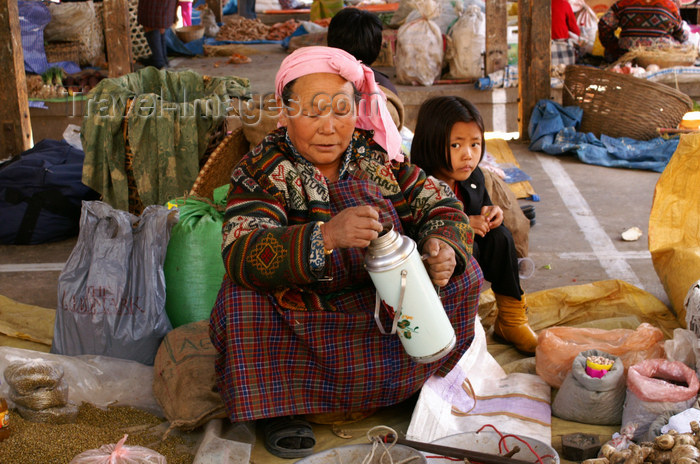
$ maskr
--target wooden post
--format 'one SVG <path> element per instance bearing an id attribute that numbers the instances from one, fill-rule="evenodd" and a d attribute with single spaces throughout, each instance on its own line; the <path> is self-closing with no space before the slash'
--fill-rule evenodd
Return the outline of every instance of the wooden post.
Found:
<path id="1" fill-rule="evenodd" d="M 17 155 L 33 146 L 31 125 L 30 120 L 22 44 L 17 0 L 0 0 L 0 43 L 5 44 L 0 50 L 0 63 L 5 63 L 4 67 L 7 73 L 4 78 L 0 80 L 0 92 L 3 96 L 4 103 L 0 106 L 0 158 Z"/>
<path id="2" fill-rule="evenodd" d="M 215 16 L 216 22 L 223 22 L 223 9 L 222 0 L 206 0 L 207 6 L 211 9 Z"/>
<path id="3" fill-rule="evenodd" d="M 108 61 L 108 74 L 109 78 L 118 77 L 132 72 L 132 59 L 130 33 L 128 13 L 128 0 L 104 0 L 103 5 L 103 10 L 105 29 L 105 42 Z"/>
<path id="4" fill-rule="evenodd" d="M 551 58 L 550 44 L 551 36 L 551 7 L 550 0 L 518 0 L 518 61 L 519 83 L 519 129 L 521 141 L 529 139 L 528 128 L 531 114 L 537 102 L 542 99 L 549 99 L 551 95 L 550 70 Z"/>
<path id="5" fill-rule="evenodd" d="M 485 2 L 486 31 L 485 46 L 485 72 L 488 74 L 504 68 L 507 63 L 507 54 L 508 50 L 507 39 L 507 9 L 506 0 L 489 0 Z"/>

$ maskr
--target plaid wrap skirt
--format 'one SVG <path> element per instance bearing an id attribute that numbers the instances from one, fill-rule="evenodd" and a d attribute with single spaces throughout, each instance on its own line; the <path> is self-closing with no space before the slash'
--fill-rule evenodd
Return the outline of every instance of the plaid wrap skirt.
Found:
<path id="1" fill-rule="evenodd" d="M 218 354 L 215 364 L 218 388 L 231 420 L 235 422 L 279 416 L 318 413 L 360 411 L 394 404 L 410 398 L 432 374 L 446 375 L 470 345 L 474 335 L 474 325 L 483 276 L 475 259 L 470 257 L 464 273 L 454 277 L 441 291 L 443 306 L 455 330 L 457 342 L 452 352 L 440 360 L 426 364 L 418 364 L 407 355 L 398 336 L 381 334 L 374 320 L 375 288 L 363 265 L 363 251 L 358 249 L 341 249 L 333 253 L 330 269 L 334 281 L 314 284 L 306 288 L 331 303 L 335 311 L 290 310 L 281 306 L 274 295 L 258 293 L 236 285 L 229 277 L 225 277 L 210 319 L 210 336 Z M 357 195 L 358 182 L 343 186 L 342 181 L 329 188 L 333 212 L 346 207 L 367 204 L 381 207 L 382 200 L 377 200 L 376 191 Z M 391 202 L 385 201 L 387 208 L 381 212 L 383 222 L 391 221 L 398 232 L 403 230 Z M 389 316 L 383 311 L 384 327 L 390 327 Z M 359 189 L 368 188 L 360 182 Z"/>

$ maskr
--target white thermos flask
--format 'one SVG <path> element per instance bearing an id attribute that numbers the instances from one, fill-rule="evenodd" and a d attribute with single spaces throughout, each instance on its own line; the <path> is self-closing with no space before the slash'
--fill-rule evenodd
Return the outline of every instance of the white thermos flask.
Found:
<path id="1" fill-rule="evenodd" d="M 408 355 L 417 363 L 427 363 L 435 361 L 447 355 L 455 347 L 456 339 L 454 330 L 432 283 L 414 241 L 410 238 L 397 233 L 389 223 L 384 229 L 377 239 L 371 241 L 365 256 L 365 266 L 375 286 L 377 292 L 374 318 L 382 334 L 398 334 L 404 348 Z M 394 314 L 391 331 L 387 332 L 381 324 L 379 313 L 382 303 Z"/>

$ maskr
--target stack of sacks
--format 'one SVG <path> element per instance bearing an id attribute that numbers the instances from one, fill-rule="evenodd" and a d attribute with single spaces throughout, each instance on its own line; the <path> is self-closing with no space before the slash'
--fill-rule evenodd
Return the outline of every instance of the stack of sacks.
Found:
<path id="1" fill-rule="evenodd" d="M 45 422 L 55 424 L 75 423 L 78 412 L 78 406 L 68 401 L 68 386 L 63 380 L 64 371 L 60 365 L 52 362 L 41 360 L 31 360 L 14 362 L 8 365 L 4 372 L 4 377 L 10 389 L 9 397 L 11 401 L 15 403 L 16 410 L 23 419 L 33 422 Z"/>

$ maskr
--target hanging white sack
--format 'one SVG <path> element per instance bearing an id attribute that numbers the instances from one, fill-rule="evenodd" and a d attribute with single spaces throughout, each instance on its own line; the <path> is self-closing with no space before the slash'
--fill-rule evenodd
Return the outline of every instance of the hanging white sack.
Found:
<path id="1" fill-rule="evenodd" d="M 414 5 L 421 17 L 405 24 L 399 28 L 397 35 L 397 46 L 395 58 L 396 73 L 398 82 L 402 84 L 420 85 L 429 86 L 440 77 L 443 58 L 443 50 L 442 35 L 439 28 L 431 19 L 436 17 L 439 13 L 438 4 L 433 0 L 415 0 Z"/>
<path id="2" fill-rule="evenodd" d="M 447 52 L 446 57 L 449 64 L 449 77 L 454 78 L 470 78 L 477 79 L 483 77 L 485 45 L 485 16 L 479 7 L 471 4 L 459 18 L 450 30 L 447 36 Z"/>

